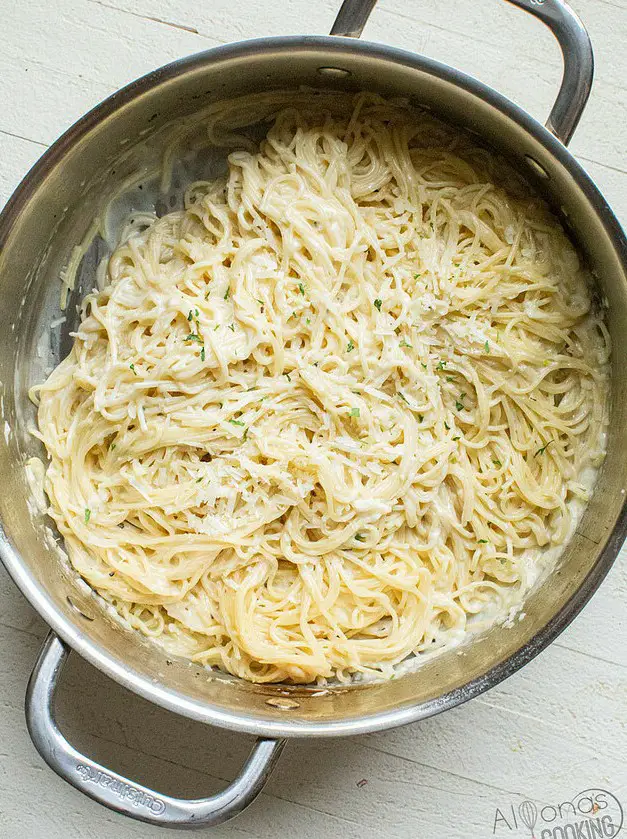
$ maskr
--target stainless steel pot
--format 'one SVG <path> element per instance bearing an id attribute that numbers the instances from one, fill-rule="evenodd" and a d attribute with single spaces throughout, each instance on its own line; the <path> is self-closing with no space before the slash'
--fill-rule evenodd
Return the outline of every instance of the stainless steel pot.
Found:
<path id="1" fill-rule="evenodd" d="M 583 25 L 562 0 L 510 0 L 552 28 L 564 55 L 564 78 L 546 128 L 492 89 L 450 67 L 410 53 L 356 40 L 377 0 L 345 0 L 330 37 L 294 37 L 259 40 L 212 49 L 157 70 L 121 90 L 80 120 L 44 154 L 16 191 L 0 217 L 0 282 L 6 322 L 0 338 L 0 374 L 6 443 L 0 444 L 0 466 L 4 487 L 0 500 L 0 551 L 8 572 L 51 629 L 27 688 L 26 711 L 29 730 L 39 753 L 60 776 L 94 799 L 119 812 L 153 824 L 184 827 L 219 823 L 238 813 L 259 793 L 288 737 L 336 736 L 374 731 L 426 718 L 479 694 L 523 666 L 558 635 L 584 605 L 608 571 L 626 535 L 627 510 L 623 488 L 627 486 L 627 340 L 627 242 L 602 195 L 565 147 L 577 124 L 589 93 L 593 70 L 591 46 Z M 590 504 L 555 573 L 526 601 L 526 619 L 509 628 L 496 626 L 460 651 L 448 652 L 425 663 L 421 669 L 393 681 L 320 691 L 313 688 L 253 685 L 179 661 L 167 662 L 162 652 L 111 620 L 54 552 L 46 518 L 32 509 L 24 462 L 39 450 L 28 430 L 35 416 L 26 389 L 39 377 L 37 342 L 58 309 L 59 276 L 72 248 L 83 237 L 105 186 L 120 184 L 136 169 L 146 165 L 145 156 L 164 142 L 170 121 L 191 115 L 210 102 L 252 92 L 302 85 L 348 90 L 363 89 L 404 96 L 476 134 L 517 166 L 552 204 L 585 257 L 608 304 L 608 324 L 613 341 L 612 411 L 607 458 Z M 52 713 L 55 685 L 71 648 L 129 689 L 173 711 L 199 721 L 257 735 L 260 739 L 238 778 L 221 794 L 202 800 L 176 800 L 133 783 L 76 751 L 58 730 Z M 68 352 L 67 331 L 54 346 L 57 358 Z"/>

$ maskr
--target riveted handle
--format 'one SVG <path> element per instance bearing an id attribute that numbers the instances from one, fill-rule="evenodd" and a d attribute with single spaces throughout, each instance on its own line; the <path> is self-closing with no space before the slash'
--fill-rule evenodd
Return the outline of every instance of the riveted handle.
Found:
<path id="1" fill-rule="evenodd" d="M 86 795 L 113 810 L 141 821 L 164 827 L 190 828 L 217 825 L 234 817 L 253 801 L 265 784 L 285 744 L 285 740 L 259 739 L 237 778 L 225 790 L 208 798 L 188 800 L 164 795 L 130 780 L 106 768 L 77 751 L 67 740 L 58 728 L 54 716 L 54 696 L 61 672 L 70 650 L 52 631 L 44 643 L 29 682 L 26 695 L 26 719 L 29 732 L 35 746 L 42 757 L 55 772 Z"/>
<path id="2" fill-rule="evenodd" d="M 547 129 L 566 145 L 570 141 L 580 119 L 590 94 L 594 70 L 593 52 L 588 34 L 580 19 L 564 0 L 506 0 L 536 17 L 551 30 L 561 48 L 564 68 L 561 86 L 546 124 Z M 344 0 L 330 34 L 359 38 L 377 0 Z"/>
<path id="3" fill-rule="evenodd" d="M 594 72 L 594 61 L 592 47 L 588 33 L 580 19 L 564 0 L 507 0 L 512 4 L 530 13 L 542 21 L 552 32 L 559 43 L 563 58 L 563 75 L 560 88 L 546 124 L 547 129 L 566 145 L 570 141 L 582 115 L 591 90 Z"/>
<path id="4" fill-rule="evenodd" d="M 352 37 L 359 38 L 368 19 L 373 9 L 376 4 L 377 0 L 344 0 L 336 18 L 330 33 L 330 35 Z"/>

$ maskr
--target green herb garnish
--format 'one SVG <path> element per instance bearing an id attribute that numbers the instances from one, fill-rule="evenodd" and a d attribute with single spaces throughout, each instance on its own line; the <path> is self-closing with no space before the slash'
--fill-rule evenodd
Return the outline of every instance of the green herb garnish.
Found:
<path id="1" fill-rule="evenodd" d="M 84 520 L 86 524 L 89 523 L 91 516 L 91 511 L 89 508 L 85 508 L 84 513 Z"/>
<path id="2" fill-rule="evenodd" d="M 374 300 L 374 305 L 376 309 L 381 312 L 382 300 L 377 298 L 377 299 Z"/>
<path id="3" fill-rule="evenodd" d="M 502 465 L 501 461 L 497 459 L 493 459 L 493 461 L 492 461 L 494 465 L 500 468 Z"/>
<path id="4" fill-rule="evenodd" d="M 203 340 L 201 336 L 196 333 L 189 333 L 184 339 L 184 341 L 195 341 L 203 344 Z"/>
<path id="5" fill-rule="evenodd" d="M 291 382 L 291 378 L 289 373 L 285 372 L 287 373 L 282 374 L 286 377 L 287 380 Z"/>
<path id="6" fill-rule="evenodd" d="M 304 296 L 305 294 L 305 288 L 302 282 L 299 282 L 298 285 L 299 290 L 300 294 Z"/>
<path id="7" fill-rule="evenodd" d="M 404 395 L 399 391 L 397 394 L 406 404 L 409 404 L 408 401 Z"/>
<path id="8" fill-rule="evenodd" d="M 203 363 L 205 360 L 205 348 L 206 347 L 202 346 L 200 354 L 200 358 Z"/>
<path id="9" fill-rule="evenodd" d="M 488 544 L 488 540 L 484 539 L 479 539 L 478 542 L 480 544 Z"/>
<path id="10" fill-rule="evenodd" d="M 445 420 L 444 425 L 446 430 L 450 430 L 450 427 L 446 421 Z"/>
<path id="11" fill-rule="evenodd" d="M 485 350 L 485 352 L 489 354 L 490 352 L 489 343 L 486 339 L 484 346 Z"/>
<path id="12" fill-rule="evenodd" d="M 456 436 L 452 438 L 453 441 L 457 441 L 461 439 L 461 437 L 460 436 Z"/>
<path id="13" fill-rule="evenodd" d="M 404 339 L 403 338 L 400 342 L 400 346 L 403 347 L 409 348 L 413 348 L 411 344 L 409 343 Z"/>
<path id="14" fill-rule="evenodd" d="M 445 366 L 446 366 L 447 362 L 443 361 L 439 361 L 437 365 L 436 366 L 436 370 L 444 370 Z"/>
<path id="15" fill-rule="evenodd" d="M 353 350 L 354 350 L 355 346 L 352 340 L 349 340 L 349 341 L 346 348 L 346 352 L 349 353 Z"/>
<path id="16" fill-rule="evenodd" d="M 230 294 L 230 286 L 227 286 L 227 288 L 224 295 L 224 300 L 226 300 L 229 298 Z"/>
<path id="17" fill-rule="evenodd" d="M 232 323 L 228 325 L 228 327 L 233 333 L 235 330 L 235 325 Z"/>
<path id="18" fill-rule="evenodd" d="M 534 457 L 544 453 L 544 452 L 551 443 L 555 441 L 551 440 L 550 441 L 540 448 L 535 452 Z"/>
<path id="19" fill-rule="evenodd" d="M 245 427 L 245 423 L 242 421 L 233 419 L 229 419 L 228 422 L 236 426 Z"/>
<path id="20" fill-rule="evenodd" d="M 191 309 L 190 309 L 189 313 L 187 317 L 187 319 L 190 323 L 191 322 L 193 315 L 193 313 Z"/>
<path id="21" fill-rule="evenodd" d="M 136 375 L 137 377 L 138 374 L 135 369 L 135 367 L 133 363 L 132 362 L 129 366 L 134 375 Z"/>
<path id="22" fill-rule="evenodd" d="M 427 365 L 425 363 L 421 362 L 420 361 L 421 366 L 426 370 L 427 369 Z"/>
<path id="23" fill-rule="evenodd" d="M 349 416 L 352 417 L 360 417 L 360 410 L 357 406 L 356 408 L 351 408 Z"/>
<path id="24" fill-rule="evenodd" d="M 356 540 L 360 542 L 364 542 L 366 541 L 366 537 L 363 535 L 359 533 L 358 533 L 354 535 L 355 540 Z"/>
<path id="25" fill-rule="evenodd" d="M 424 416 L 421 414 L 418 415 L 419 419 L 419 422 L 422 423 L 424 419 Z"/>

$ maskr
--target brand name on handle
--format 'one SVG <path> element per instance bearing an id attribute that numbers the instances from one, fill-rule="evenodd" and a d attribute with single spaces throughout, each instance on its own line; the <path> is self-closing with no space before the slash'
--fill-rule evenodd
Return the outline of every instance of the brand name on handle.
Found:
<path id="1" fill-rule="evenodd" d="M 94 769 L 84 764 L 76 764 L 76 771 L 83 782 L 92 783 L 103 788 L 110 790 L 122 800 L 129 801 L 133 806 L 147 809 L 156 816 L 162 814 L 166 808 L 165 802 L 124 781 L 119 780 L 115 777 L 103 771 Z"/>

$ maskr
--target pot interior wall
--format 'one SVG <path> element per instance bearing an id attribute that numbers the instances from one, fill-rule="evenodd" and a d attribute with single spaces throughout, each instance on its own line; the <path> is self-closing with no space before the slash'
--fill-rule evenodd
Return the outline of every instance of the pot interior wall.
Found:
<path id="1" fill-rule="evenodd" d="M 328 39 L 280 39 L 230 48 L 187 60 L 184 73 L 160 70 L 153 85 L 135 83 L 136 99 L 123 90 L 104 106 L 102 119 L 62 141 L 41 170 L 31 198 L 22 208 L 17 200 L 5 215 L 5 242 L 0 228 L 0 286 L 5 321 L 0 340 L 0 379 L 5 436 L 0 441 L 0 467 L 4 485 L 0 501 L 5 562 L 35 606 L 75 647 L 90 641 L 81 651 L 112 675 L 162 703 L 200 719 L 249 730 L 283 731 L 286 724 L 293 734 L 328 734 L 359 719 L 362 731 L 373 716 L 404 709 L 414 717 L 430 714 L 477 691 L 513 669 L 512 655 L 519 666 L 545 644 L 601 579 L 623 537 L 621 515 L 627 478 L 627 400 L 624 371 L 627 367 L 627 284 L 623 266 L 605 225 L 586 197 L 591 187 L 569 169 L 520 123 L 502 113 L 494 103 L 471 93 L 463 77 L 420 59 L 359 43 Z M 67 323 L 52 330 L 49 325 L 59 316 L 60 272 L 107 197 L 132 174 L 156 166 L 172 120 L 190 116 L 213 101 L 262 90 L 294 88 L 299 85 L 353 90 L 362 89 L 409 97 L 415 103 L 484 137 L 493 147 L 513 159 L 559 211 L 590 266 L 609 305 L 608 323 L 613 342 L 612 414 L 607 458 L 591 503 L 554 573 L 531 594 L 525 607 L 526 617 L 511 627 L 496 626 L 469 645 L 427 661 L 420 670 L 386 683 L 320 690 L 279 686 L 255 686 L 181 662 L 168 663 L 163 653 L 136 634 L 125 631 L 105 614 L 86 587 L 58 559 L 49 522 L 34 509 L 23 463 L 42 450 L 29 432 L 34 423 L 34 409 L 28 398 L 28 387 L 43 378 L 49 349 L 57 360 L 67 354 L 78 301 L 93 284 L 95 262 L 107 246 L 102 241 L 91 249 L 81 268 L 79 286 L 70 298 Z M 132 192 L 135 210 L 151 204 L 155 194 Z M 219 165 L 213 158 L 203 161 L 206 172 Z M 288 694 L 292 702 L 275 702 Z"/>

